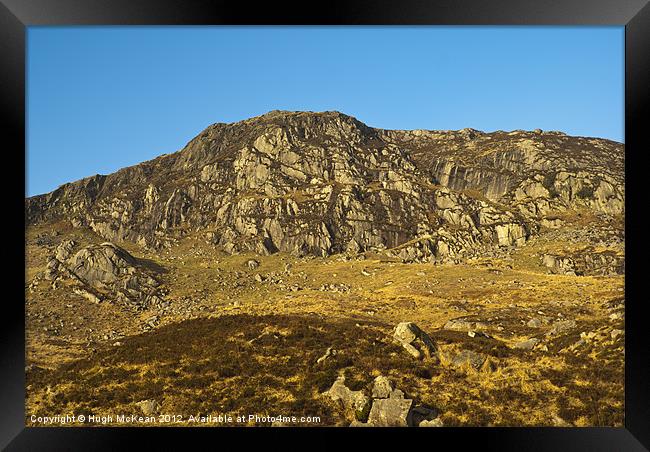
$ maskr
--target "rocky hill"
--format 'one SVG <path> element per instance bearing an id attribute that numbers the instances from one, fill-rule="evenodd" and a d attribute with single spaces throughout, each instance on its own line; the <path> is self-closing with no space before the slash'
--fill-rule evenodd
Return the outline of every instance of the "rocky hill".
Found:
<path id="1" fill-rule="evenodd" d="M 319 113 L 275 111 L 238 123 L 211 125 L 179 151 L 105 176 L 98 175 L 64 185 L 51 193 L 26 199 L 27 225 L 63 219 L 78 227 L 88 227 L 107 240 L 132 242 L 153 249 L 169 246 L 191 232 L 201 231 L 206 239 L 229 253 L 252 251 L 261 255 L 284 251 L 298 256 L 383 251 L 408 261 L 446 261 L 489 254 L 525 243 L 543 228 L 560 228 L 563 212 L 585 209 L 607 222 L 624 214 L 624 145 L 603 139 L 570 137 L 559 132 L 525 131 L 483 133 L 472 129 L 456 131 L 397 131 L 371 128 L 352 117 L 336 112 Z"/>
<path id="2" fill-rule="evenodd" d="M 177 425 L 205 425 L 189 417 L 198 413 L 277 413 L 300 418 L 295 422 L 250 419 L 228 425 L 487 426 L 622 426 L 624 421 L 625 315 L 624 146 L 607 140 L 567 136 L 558 132 L 401 131 L 374 129 L 342 113 L 273 112 L 235 124 L 213 124 L 177 152 L 107 175 L 90 177 L 26 200 L 26 425 L 46 425 L 38 419 L 58 412 L 100 416 L 177 414 L 185 417 Z M 135 425 L 114 419 L 109 425 Z"/>

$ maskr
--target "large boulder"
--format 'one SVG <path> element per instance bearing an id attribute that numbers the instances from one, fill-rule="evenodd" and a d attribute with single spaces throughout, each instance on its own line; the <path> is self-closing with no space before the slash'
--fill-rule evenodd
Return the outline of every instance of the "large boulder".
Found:
<path id="1" fill-rule="evenodd" d="M 44 277 L 48 279 L 68 279 L 74 284 L 74 293 L 96 303 L 105 299 L 113 300 L 127 303 L 131 307 L 141 308 L 147 305 L 161 301 L 160 284 L 157 278 L 158 269 L 153 269 L 134 257 L 124 249 L 110 242 L 85 246 L 73 254 L 76 245 L 74 241 L 68 240 L 61 243 L 55 250 L 56 256 L 49 260 Z"/>
<path id="2" fill-rule="evenodd" d="M 77 252 L 70 260 L 70 270 L 87 283 L 93 285 L 98 282 L 107 283 L 116 281 L 121 275 L 126 274 L 133 273 L 135 269 L 136 261 L 127 251 L 109 242 L 106 242 L 99 245 L 92 245 L 84 248 Z"/>

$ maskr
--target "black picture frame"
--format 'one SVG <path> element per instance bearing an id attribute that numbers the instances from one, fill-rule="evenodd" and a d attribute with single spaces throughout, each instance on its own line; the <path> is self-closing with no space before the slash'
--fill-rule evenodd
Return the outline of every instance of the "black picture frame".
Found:
<path id="1" fill-rule="evenodd" d="M 324 2 L 308 6 L 306 2 L 286 3 L 214 2 L 203 0 L 0 0 L 1 98 L 3 116 L 4 160 L 15 159 L 4 171 L 4 187 L 12 189 L 12 197 L 3 197 L 10 207 L 5 220 L 12 227 L 6 237 L 5 257 L 18 274 L 4 279 L 6 286 L 13 289 L 3 299 L 0 364 L 2 368 L 0 446 L 9 450 L 74 450 L 125 449 L 137 438 L 162 441 L 169 447 L 173 438 L 187 441 L 217 433 L 221 437 L 226 433 L 221 429 L 165 428 L 26 428 L 24 409 L 24 305 L 19 302 L 25 292 L 20 280 L 23 269 L 16 263 L 24 261 L 24 248 L 11 234 L 20 235 L 21 210 L 24 216 L 24 194 L 13 194 L 25 181 L 25 59 L 26 27 L 38 25 L 274 25 L 625 25 L 625 103 L 626 185 L 631 186 L 626 189 L 626 243 L 633 243 L 626 250 L 626 392 L 624 428 L 473 428 L 413 429 L 406 433 L 411 440 L 437 447 L 448 441 L 455 447 L 468 445 L 497 450 L 550 450 L 621 451 L 644 450 L 650 446 L 650 387 L 647 322 L 642 313 L 646 298 L 641 296 L 641 261 L 644 223 L 640 209 L 643 190 L 635 190 L 633 185 L 643 180 L 643 155 L 650 147 L 648 135 L 642 124 L 648 113 L 650 50 L 650 7 L 646 0 L 525 0 L 368 1 Z M 327 441 L 334 436 L 332 429 L 310 429 L 310 442 L 317 442 L 317 436 Z M 370 429 L 372 437 L 382 439 L 405 431 Z M 289 429 L 254 429 L 277 436 L 284 436 Z M 365 429 L 346 429 L 351 434 L 369 436 Z M 228 435 L 243 432 L 239 429 L 229 429 Z M 245 438 L 257 434 L 246 428 Z"/>

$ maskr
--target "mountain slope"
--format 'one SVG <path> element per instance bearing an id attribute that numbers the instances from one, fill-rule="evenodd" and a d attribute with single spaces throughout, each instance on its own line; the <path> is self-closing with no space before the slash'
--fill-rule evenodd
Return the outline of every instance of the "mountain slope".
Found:
<path id="1" fill-rule="evenodd" d="M 248 251 L 266 255 L 278 251 L 325 256 L 334 253 L 403 248 L 394 252 L 407 259 L 445 260 L 478 255 L 496 247 L 521 245 L 544 226 L 557 224 L 557 213 L 580 206 L 607 217 L 621 215 L 624 208 L 623 146 L 606 140 L 568 137 L 556 132 L 497 132 L 488 134 L 468 129 L 456 132 L 414 131 L 390 131 L 371 128 L 351 117 L 335 112 L 316 113 L 275 111 L 243 122 L 211 125 L 179 151 L 105 176 L 100 175 L 65 185 L 51 193 L 26 200 L 27 224 L 65 218 L 76 226 L 86 226 L 108 240 L 125 240 L 153 248 L 169 245 L 191 231 L 204 231 L 207 239 L 230 253 Z"/>

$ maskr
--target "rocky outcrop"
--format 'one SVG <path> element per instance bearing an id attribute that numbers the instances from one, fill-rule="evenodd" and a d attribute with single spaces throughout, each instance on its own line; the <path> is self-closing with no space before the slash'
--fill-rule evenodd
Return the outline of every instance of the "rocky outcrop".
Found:
<path id="1" fill-rule="evenodd" d="M 578 207 L 613 216 L 624 214 L 623 145 L 605 140 L 571 137 L 551 132 L 484 133 L 470 129 L 455 132 L 433 131 L 390 131 L 371 128 L 342 113 L 274 112 L 234 124 L 213 124 L 192 140 L 180 151 L 104 176 L 96 176 L 65 185 L 51 193 L 26 199 L 26 217 L 28 224 L 64 219 L 77 227 L 87 227 L 109 241 L 130 241 L 153 249 L 170 245 L 191 232 L 205 230 L 207 240 L 229 253 L 251 251 L 264 255 L 281 251 L 300 256 L 345 253 L 383 252 L 407 262 L 448 262 L 520 246 L 545 227 L 556 225 L 551 213 Z"/>
<path id="2" fill-rule="evenodd" d="M 357 411 L 357 418 L 353 420 L 350 426 L 355 427 L 396 427 L 419 426 L 443 426 L 436 410 L 423 406 L 417 406 L 412 399 L 405 398 L 405 394 L 400 389 L 396 389 L 387 377 L 381 375 L 375 378 L 372 387 L 372 398 L 363 398 L 363 406 L 369 409 L 366 419 L 360 419 Z M 343 380 L 339 378 L 332 388 L 339 392 Z M 352 393 L 348 389 L 347 394 Z"/>
<path id="3" fill-rule="evenodd" d="M 568 255 L 545 254 L 541 256 L 542 263 L 548 268 L 551 273 L 556 274 L 578 276 L 607 276 L 625 273 L 625 263 L 624 256 L 618 254 L 612 251 L 602 251 L 598 252 L 590 248 Z"/>
<path id="4" fill-rule="evenodd" d="M 61 243 L 55 250 L 55 255 L 48 262 L 44 277 L 53 280 L 66 280 L 72 283 L 74 292 L 95 303 L 99 303 L 105 299 L 124 304 L 135 309 L 139 309 L 152 305 L 160 304 L 162 295 L 159 281 L 156 277 L 156 271 L 147 267 L 121 247 L 109 242 L 102 243 L 98 245 L 88 245 L 74 252 L 75 242 L 69 240 Z"/>

